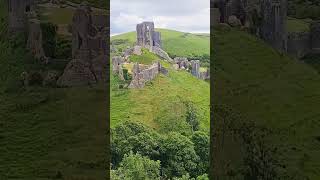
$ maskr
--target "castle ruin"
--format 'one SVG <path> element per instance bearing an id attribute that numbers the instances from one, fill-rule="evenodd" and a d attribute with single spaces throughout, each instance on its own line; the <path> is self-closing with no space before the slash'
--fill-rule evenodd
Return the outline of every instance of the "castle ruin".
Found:
<path id="1" fill-rule="evenodd" d="M 152 22 L 143 22 L 139 24 L 138 23 L 136 27 L 137 35 L 137 45 L 140 46 L 148 48 L 155 46 L 161 48 L 162 44 L 161 43 L 161 33 L 154 30 L 154 23 Z"/>
<path id="2" fill-rule="evenodd" d="M 90 6 L 86 3 L 82 3 L 76 10 L 73 16 L 72 25 L 72 59 L 67 66 L 64 71 L 63 75 L 58 79 L 57 84 L 60 86 L 77 86 L 82 85 L 93 84 L 106 81 L 107 77 L 107 58 L 108 60 L 107 46 L 108 31 L 107 24 L 107 15 L 93 15 Z"/>
<path id="3" fill-rule="evenodd" d="M 320 45 L 320 36 L 319 38 L 320 30 L 320 21 L 315 21 L 310 24 L 310 32 L 288 33 L 286 29 L 287 17 L 287 0 L 262 0 L 258 5 L 259 13 L 261 16 L 261 22 L 257 27 L 256 32 L 258 36 L 269 44 L 274 48 L 282 52 L 286 52 L 291 55 L 300 58 L 310 53 L 318 53 Z M 226 23 L 229 17 L 234 16 L 240 20 L 241 25 L 245 26 L 248 21 L 248 15 L 246 9 L 248 9 L 248 0 L 210 0 L 216 10 L 213 15 L 220 17 L 213 17 L 213 24 L 215 25 L 218 23 Z"/>
<path id="4" fill-rule="evenodd" d="M 8 8 L 8 18 L 9 22 L 8 26 L 9 28 L 9 32 L 13 33 L 18 32 L 24 32 L 26 31 L 25 27 L 27 18 L 27 14 L 34 10 L 34 6 L 35 6 L 34 0 L 7 0 Z"/>

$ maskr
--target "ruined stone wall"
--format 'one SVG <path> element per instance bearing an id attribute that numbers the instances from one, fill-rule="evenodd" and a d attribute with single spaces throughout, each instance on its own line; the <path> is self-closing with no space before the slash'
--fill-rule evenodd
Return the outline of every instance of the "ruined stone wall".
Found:
<path id="1" fill-rule="evenodd" d="M 276 49 L 282 51 L 286 51 L 287 49 L 287 33 L 286 29 L 287 11 L 287 1 L 285 0 L 262 0 L 261 7 L 262 19 L 262 23 L 260 27 L 260 37 Z"/>
<path id="2" fill-rule="evenodd" d="M 107 16 L 99 15 L 93 15 L 90 7 L 87 3 L 83 2 L 75 11 L 73 18 L 72 25 L 72 56 L 73 60 L 68 64 L 64 71 L 63 75 L 59 78 L 58 82 L 58 86 L 73 86 L 86 85 L 95 83 L 100 82 L 105 82 L 107 79 L 107 64 L 108 60 L 107 45 L 108 30 L 107 25 Z"/>
<path id="3" fill-rule="evenodd" d="M 161 62 L 156 62 L 147 68 L 142 70 L 139 66 L 139 64 L 137 63 L 135 63 L 132 71 L 133 77 L 133 78 L 129 86 L 129 88 L 143 88 L 145 85 L 145 83 L 150 81 L 154 79 L 161 71 L 162 67 L 160 63 Z"/>
<path id="4" fill-rule="evenodd" d="M 34 0 L 7 0 L 8 9 L 8 13 L 9 31 L 12 32 L 25 32 L 26 19 L 27 13 L 34 10 Z"/>
<path id="5" fill-rule="evenodd" d="M 291 55 L 296 56 L 294 57 L 300 58 L 304 56 L 309 53 L 310 53 L 311 49 L 311 38 L 310 33 L 306 32 L 301 32 L 303 33 L 290 33 L 288 36 L 287 52 Z"/>

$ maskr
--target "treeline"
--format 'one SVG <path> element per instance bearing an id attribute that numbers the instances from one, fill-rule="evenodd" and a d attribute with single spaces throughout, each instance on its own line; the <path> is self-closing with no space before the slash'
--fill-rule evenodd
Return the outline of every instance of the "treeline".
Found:
<path id="1" fill-rule="evenodd" d="M 161 134 L 156 131 L 136 122 L 126 121 L 111 130 L 111 152 L 112 156 L 111 161 L 111 176 L 113 180 L 141 179 L 150 180 L 162 179 L 185 180 L 208 180 L 207 174 L 209 166 L 209 137 L 207 133 L 199 131 L 195 131 L 191 136 L 183 135 L 177 132 L 172 132 L 165 134 Z"/>
<path id="2" fill-rule="evenodd" d="M 289 16 L 302 19 L 309 18 L 313 19 L 318 20 L 320 19 L 320 0 L 289 0 L 288 3 L 288 14 Z"/>

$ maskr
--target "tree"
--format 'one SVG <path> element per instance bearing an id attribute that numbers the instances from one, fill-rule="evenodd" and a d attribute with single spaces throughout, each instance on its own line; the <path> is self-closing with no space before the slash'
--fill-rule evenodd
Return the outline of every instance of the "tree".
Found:
<path id="1" fill-rule="evenodd" d="M 148 131 L 145 126 L 144 126 L 140 123 L 128 121 L 127 121 L 118 125 L 114 128 L 111 131 L 111 152 L 112 156 L 111 158 L 111 162 L 114 167 L 118 166 L 124 155 L 129 153 L 133 149 L 131 140 L 129 142 L 130 137 L 132 141 L 132 137 L 133 138 L 141 133 L 143 133 L 148 132 Z"/>
<path id="2" fill-rule="evenodd" d="M 194 149 L 194 145 L 191 140 L 184 136 L 178 133 L 173 132 L 169 134 L 163 139 L 160 147 L 161 159 L 163 170 L 163 174 L 168 177 L 179 177 L 188 173 L 190 173 L 192 176 L 196 174 L 197 164 L 199 160 L 199 158 Z"/>
<path id="3" fill-rule="evenodd" d="M 197 131 L 199 128 L 199 122 L 197 118 L 196 110 L 194 106 L 191 102 L 187 102 L 185 103 L 186 107 L 186 120 L 187 122 L 191 127 L 193 131 Z"/>
<path id="4" fill-rule="evenodd" d="M 197 171 L 197 175 L 202 175 L 200 174 L 208 173 L 209 167 L 209 152 L 210 144 L 209 146 L 210 140 L 208 134 L 205 133 L 200 131 L 197 131 L 192 135 L 191 140 L 194 144 L 194 146 L 196 153 L 199 157 L 199 159 Z"/>
<path id="5" fill-rule="evenodd" d="M 112 170 L 111 175 L 112 179 L 117 180 L 119 179 L 124 180 L 160 180 L 160 161 L 154 161 L 149 159 L 149 158 L 141 156 L 140 154 L 133 154 L 131 151 L 129 154 L 124 157 L 122 163 L 121 161 L 120 167 L 116 170 Z"/>

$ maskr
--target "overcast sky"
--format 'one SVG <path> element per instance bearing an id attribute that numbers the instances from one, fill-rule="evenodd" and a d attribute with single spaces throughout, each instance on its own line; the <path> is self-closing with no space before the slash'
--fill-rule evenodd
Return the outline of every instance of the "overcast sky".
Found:
<path id="1" fill-rule="evenodd" d="M 210 33 L 210 0 L 111 0 L 111 35 L 120 34 L 126 32 L 135 31 L 136 27 L 136 24 L 140 23 L 143 21 L 153 21 L 156 28 L 165 28 L 172 29 L 185 32 L 202 33 Z"/>

